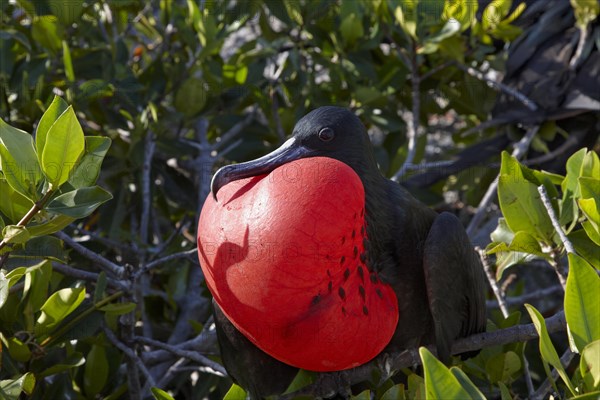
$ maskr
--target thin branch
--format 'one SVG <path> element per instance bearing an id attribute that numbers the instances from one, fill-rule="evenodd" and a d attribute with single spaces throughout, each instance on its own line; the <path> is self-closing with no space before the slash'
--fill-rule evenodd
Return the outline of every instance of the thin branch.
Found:
<path id="1" fill-rule="evenodd" d="M 193 248 L 182 252 L 175 253 L 168 255 L 147 263 L 144 267 L 138 270 L 135 275 L 137 277 L 144 273 L 148 272 L 150 270 L 168 262 L 178 259 L 185 258 L 192 256 L 197 255 L 197 248 Z"/>
<path id="2" fill-rule="evenodd" d="M 477 247 L 476 250 L 480 257 L 484 270 L 502 313 L 505 319 L 509 317 L 509 313 L 507 305 L 505 301 L 504 294 L 498 286 L 496 279 L 489 264 L 489 260 L 484 250 Z M 530 396 L 534 391 L 533 383 L 529 369 L 529 364 L 527 358 L 524 356 L 524 370 L 525 380 L 528 390 Z"/>
<path id="3" fill-rule="evenodd" d="M 466 230 L 468 235 L 472 236 L 482 221 L 487 210 L 488 205 L 497 194 L 498 181 L 499 175 L 498 175 L 489 187 L 481 200 L 477 208 L 477 211 L 471 220 Z M 520 159 L 529 147 L 533 138 L 539 129 L 539 125 L 536 125 L 529 128 L 523 137 L 514 147 L 512 154 L 515 158 Z"/>
<path id="4" fill-rule="evenodd" d="M 558 294 L 562 294 L 564 290 L 561 285 L 557 285 L 542 289 L 515 297 L 509 297 L 505 299 L 506 306 L 520 306 L 524 304 L 532 301 L 539 300 L 545 298 L 549 298 Z M 498 308 L 499 306 L 498 302 L 494 300 L 485 302 L 488 308 Z"/>
<path id="5" fill-rule="evenodd" d="M 393 175 L 392 180 L 398 182 L 402 176 L 406 173 L 407 169 L 413 164 L 417 149 L 417 142 L 419 130 L 420 106 L 420 78 L 418 70 L 418 66 L 416 50 L 416 46 L 413 42 L 413 51 L 410 61 L 411 61 L 412 105 L 412 118 L 407 125 L 408 125 L 407 135 L 408 137 L 408 148 L 406 158 L 401 168 Z"/>
<path id="6" fill-rule="evenodd" d="M 518 90 L 499 82 L 485 76 L 482 72 L 477 70 L 474 68 L 463 65 L 459 63 L 454 64 L 460 69 L 464 71 L 468 74 L 478 79 L 487 83 L 492 87 L 511 96 L 512 96 L 518 100 L 526 107 L 531 111 L 537 111 L 538 107 L 536 103 Z"/>
<path id="7" fill-rule="evenodd" d="M 40 200 L 34 203 L 30 210 L 25 214 L 17 224 L 17 226 L 25 227 L 37 213 L 42 210 L 45 204 L 55 192 L 54 190 L 48 190 Z M 0 266 L 4 265 L 9 256 L 10 250 L 0 256 Z M 8 249 L 12 248 L 12 244 L 11 244 L 3 238 L 0 242 L 0 249 L 1 249 L 9 245 Z"/>
<path id="8" fill-rule="evenodd" d="M 255 117 L 255 113 L 254 109 L 251 113 L 250 111 L 243 120 L 237 123 L 231 128 L 220 136 L 221 140 L 213 144 L 212 150 L 217 150 L 236 136 L 244 129 L 252 123 Z"/>
<path id="9" fill-rule="evenodd" d="M 427 79 L 438 72 L 451 66 L 457 63 L 456 62 L 455 60 L 450 60 L 435 67 L 425 73 L 421 76 L 421 81 L 423 81 Z"/>
<path id="10" fill-rule="evenodd" d="M 540 400 L 545 399 L 552 388 L 552 382 L 554 382 L 559 378 L 559 372 L 554 368 L 551 374 L 552 380 L 548 378 L 541 384 L 537 391 L 530 395 L 530 400 Z M 561 364 L 567 369 L 570 364 L 575 356 L 575 354 L 568 348 L 560 359 Z"/>
<path id="11" fill-rule="evenodd" d="M 329 397 L 339 392 L 341 386 L 347 387 L 351 385 L 370 380 L 375 370 L 380 370 L 384 379 L 399 369 L 421 364 L 417 348 L 389 355 L 385 354 L 380 355 L 375 360 L 353 369 L 331 373 L 320 374 L 316 382 L 293 393 L 282 396 L 281 399 L 290 400 L 298 396 Z M 452 354 L 459 354 L 477 350 L 487 347 L 502 345 L 518 342 L 524 342 L 539 337 L 532 322 L 531 324 L 519 325 L 490 332 L 481 333 L 457 340 L 452 347 Z M 565 331 L 566 327 L 564 312 L 562 311 L 545 320 L 548 332 L 552 333 L 560 331 Z M 435 354 L 433 347 L 427 347 Z"/>
<path id="12" fill-rule="evenodd" d="M 547 192 L 545 187 L 541 184 L 538 188 L 538 192 L 540 193 L 541 199 L 545 207 L 549 217 L 555 230 L 558 234 L 567 252 L 568 253 L 575 254 L 575 250 L 572 244 L 566 235 L 559 223 L 558 218 L 554 210 Z"/>
<path id="13" fill-rule="evenodd" d="M 147 345 L 168 351 L 180 357 L 186 358 L 205 366 L 209 367 L 223 376 L 227 376 L 227 373 L 223 366 L 203 355 L 195 351 L 184 350 L 169 344 L 151 339 L 146 337 L 136 336 L 134 340 L 142 344 Z"/>
<path id="14" fill-rule="evenodd" d="M 156 145 L 153 132 L 147 132 L 145 143 L 144 158 L 142 168 L 141 188 L 142 196 L 142 210 L 140 224 L 140 241 L 145 247 L 148 243 L 148 227 L 151 210 L 151 202 L 152 198 L 151 193 L 151 165 Z"/>
<path id="15" fill-rule="evenodd" d="M 498 286 L 496 279 L 490 265 L 489 264 L 489 260 L 484 250 L 476 246 L 476 250 L 479 255 L 481 261 L 487 278 L 491 288 L 497 300 L 497 303 L 501 311 L 504 318 L 508 318 L 509 314 L 508 308 L 501 290 Z"/>
<path id="16" fill-rule="evenodd" d="M 61 231 L 54 233 L 55 236 L 63 241 L 80 254 L 99 265 L 100 268 L 106 272 L 119 279 L 123 278 L 125 274 L 125 268 L 116 264 L 96 253 L 90 250 L 78 243 L 72 238 L 63 232 Z"/>
<path id="17" fill-rule="evenodd" d="M 71 267 L 71 266 L 59 263 L 53 263 L 52 269 L 64 275 L 83 280 L 94 282 L 98 281 L 99 274 L 97 273 L 82 270 Z M 127 291 L 128 287 L 124 284 L 117 280 L 107 277 L 107 284 L 115 288 L 120 290 Z"/>
<path id="18" fill-rule="evenodd" d="M 155 386 L 155 382 L 153 378 L 146 367 L 143 362 L 135 352 L 128 346 L 125 343 L 121 342 L 111 330 L 105 326 L 101 327 L 107 338 L 111 343 L 125 354 L 128 358 L 134 362 L 136 366 L 144 375 L 147 380 L 151 385 L 151 386 Z M 132 394 L 130 398 L 135 398 Z M 130 392 L 132 389 L 130 386 Z"/>

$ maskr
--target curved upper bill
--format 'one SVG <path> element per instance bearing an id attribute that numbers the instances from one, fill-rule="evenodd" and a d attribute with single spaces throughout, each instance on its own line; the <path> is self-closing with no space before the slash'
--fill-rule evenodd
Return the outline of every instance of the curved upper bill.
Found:
<path id="1" fill-rule="evenodd" d="M 217 195 L 220 188 L 233 181 L 268 173 L 280 166 L 291 161 L 306 157 L 311 155 L 311 151 L 305 147 L 297 143 L 293 137 L 284 142 L 278 149 L 257 159 L 237 164 L 228 165 L 221 168 L 214 175 L 211 182 L 211 190 L 214 200 L 218 202 Z"/>

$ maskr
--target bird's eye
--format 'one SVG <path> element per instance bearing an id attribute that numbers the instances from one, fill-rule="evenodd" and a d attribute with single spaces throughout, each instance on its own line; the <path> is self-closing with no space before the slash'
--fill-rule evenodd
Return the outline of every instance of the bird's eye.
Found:
<path id="1" fill-rule="evenodd" d="M 334 130 L 328 127 L 325 127 L 320 130 L 318 134 L 319 139 L 324 142 L 328 142 L 331 141 L 334 137 L 335 135 Z"/>

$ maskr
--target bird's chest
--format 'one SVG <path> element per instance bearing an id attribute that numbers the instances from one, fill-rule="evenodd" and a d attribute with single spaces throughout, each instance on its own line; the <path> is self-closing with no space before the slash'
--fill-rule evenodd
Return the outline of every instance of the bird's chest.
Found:
<path id="1" fill-rule="evenodd" d="M 397 301 L 392 288 L 379 280 L 367 267 L 368 236 L 365 215 L 364 188 L 353 170 L 339 162 L 328 168 L 326 176 L 314 176 L 316 159 L 294 161 L 294 180 L 279 169 L 267 176 L 238 181 L 225 186 L 220 193 L 220 203 L 208 199 L 200 217 L 198 243 L 201 263 L 208 286 L 220 307 L 234 325 L 262 350 L 283 362 L 306 369 L 323 371 L 345 369 L 367 362 L 381 351 L 393 335 L 398 317 Z"/>

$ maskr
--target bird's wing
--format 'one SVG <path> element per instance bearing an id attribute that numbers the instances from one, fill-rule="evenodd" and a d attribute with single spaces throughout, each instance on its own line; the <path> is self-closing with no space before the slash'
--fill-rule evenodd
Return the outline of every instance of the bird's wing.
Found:
<path id="1" fill-rule="evenodd" d="M 423 266 L 430 310 L 433 318 L 438 355 L 441 359 L 446 361 L 450 359 L 452 342 L 457 338 L 484 331 L 486 323 L 484 272 L 479 258 L 475 252 L 463 227 L 458 219 L 452 214 L 445 212 L 436 217 L 431 227 L 424 245 Z"/>

